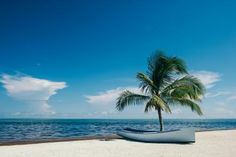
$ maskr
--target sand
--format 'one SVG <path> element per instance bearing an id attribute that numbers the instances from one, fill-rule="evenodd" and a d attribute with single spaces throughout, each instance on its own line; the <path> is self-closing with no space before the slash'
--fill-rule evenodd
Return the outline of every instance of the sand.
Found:
<path id="1" fill-rule="evenodd" d="M 236 130 L 220 131 L 198 132 L 196 134 L 196 143 L 190 144 L 163 144 L 143 143 L 128 141 L 120 139 L 116 139 L 108 141 L 96 140 L 88 140 L 64 142 L 56 142 L 36 144 L 17 145 L 7 146 L 0 146 L 0 157 L 147 157 L 212 157 L 236 157 Z"/>

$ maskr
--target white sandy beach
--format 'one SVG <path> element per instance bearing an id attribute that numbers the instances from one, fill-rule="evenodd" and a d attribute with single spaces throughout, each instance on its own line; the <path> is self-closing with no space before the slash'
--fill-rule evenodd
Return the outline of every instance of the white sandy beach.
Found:
<path id="1" fill-rule="evenodd" d="M 236 130 L 228 130 L 226 131 L 218 131 L 200 132 L 196 133 L 196 143 L 192 144 L 164 144 L 142 143 L 129 141 L 118 139 L 113 140 L 109 141 L 93 140 L 88 140 L 65 142 L 58 142 L 50 143 L 32 144 L 20 145 L 4 146 L 0 146 L 0 157 L 147 157 L 212 157 L 236 157 Z"/>

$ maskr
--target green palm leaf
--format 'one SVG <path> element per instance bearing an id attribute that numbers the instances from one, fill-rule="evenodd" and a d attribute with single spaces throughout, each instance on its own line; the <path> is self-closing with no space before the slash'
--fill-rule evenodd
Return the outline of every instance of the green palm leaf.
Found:
<path id="1" fill-rule="evenodd" d="M 158 53 L 150 57 L 148 61 L 148 73 L 150 77 L 153 81 L 159 90 L 160 89 L 164 86 L 173 81 L 173 75 L 178 74 L 187 74 L 186 66 L 183 60 L 182 60 L 177 57 L 169 57 L 165 56 L 162 52 L 158 52 Z"/>
<path id="2" fill-rule="evenodd" d="M 175 104 L 178 104 L 184 107 L 188 107 L 191 108 L 192 111 L 197 113 L 199 115 L 203 115 L 202 111 L 199 105 L 195 102 L 189 99 L 182 99 L 178 98 L 174 98 L 172 99 Z"/>
<path id="3" fill-rule="evenodd" d="M 155 93 L 155 92 L 157 89 L 157 88 L 154 84 L 152 80 L 148 78 L 148 76 L 142 73 L 138 73 L 136 77 L 138 77 L 136 78 L 140 81 L 140 85 L 141 91 L 142 91 L 146 93 L 156 94 Z"/>
<path id="4" fill-rule="evenodd" d="M 118 111 L 120 111 L 124 110 L 125 107 L 129 105 L 134 105 L 139 104 L 148 100 L 150 97 L 145 95 L 137 94 L 131 92 L 127 90 L 123 92 L 122 92 L 118 98 L 117 100 L 116 107 Z"/>
<path id="5" fill-rule="evenodd" d="M 201 99 L 204 94 L 205 89 L 203 84 L 200 81 L 200 80 L 194 77 L 189 75 L 188 77 L 188 75 L 180 79 L 175 80 L 175 81 L 163 89 L 163 91 L 161 91 L 162 96 L 169 96 L 174 95 L 175 97 L 179 97 L 183 98 L 183 97 L 191 99 L 198 101 L 201 100 Z"/>
<path id="6" fill-rule="evenodd" d="M 158 96 L 156 95 L 152 97 L 147 103 L 145 107 L 145 112 L 147 112 L 153 109 L 156 110 L 159 108 L 164 111 L 168 113 L 171 113 L 171 111 L 169 107 L 165 102 L 166 101 L 164 101 Z"/>
<path id="7" fill-rule="evenodd" d="M 197 113 L 198 115 L 202 115 L 202 112 L 198 102 L 200 102 L 204 94 L 205 90 L 204 86 L 200 80 L 188 74 L 186 66 L 183 60 L 182 60 L 177 57 L 170 57 L 166 56 L 162 53 L 157 52 L 155 55 L 151 56 L 148 60 L 148 69 L 147 74 L 141 73 L 137 73 L 137 78 L 140 82 L 140 88 L 142 92 L 149 95 L 136 94 L 129 91 L 125 91 L 121 94 L 117 100 L 116 106 L 117 110 L 122 111 L 126 106 L 138 104 L 146 102 L 145 107 L 145 112 L 147 112 L 154 109 L 158 112 L 158 116 L 160 125 L 160 129 L 162 132 L 163 126 L 162 115 L 161 111 L 171 113 L 170 105 L 178 105 L 191 108 L 192 111 Z"/>

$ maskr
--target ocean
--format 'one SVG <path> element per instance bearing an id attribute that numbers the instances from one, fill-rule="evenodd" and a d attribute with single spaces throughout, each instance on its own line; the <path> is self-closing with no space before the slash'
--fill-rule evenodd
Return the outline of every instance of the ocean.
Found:
<path id="1" fill-rule="evenodd" d="M 159 127 L 157 119 L 0 119 L 0 141 L 21 141 L 45 139 L 55 139 L 72 138 L 88 136 L 98 136 L 111 135 L 115 133 L 123 128 L 130 127 L 138 129 L 158 130 Z M 236 119 L 164 119 L 164 126 L 165 130 L 169 130 L 188 127 L 193 127 L 199 131 L 207 130 L 228 129 L 236 129 Z"/>

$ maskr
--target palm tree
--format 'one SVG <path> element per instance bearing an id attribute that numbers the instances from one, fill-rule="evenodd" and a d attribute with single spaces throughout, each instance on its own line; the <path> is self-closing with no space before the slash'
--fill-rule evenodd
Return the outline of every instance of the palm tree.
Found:
<path id="1" fill-rule="evenodd" d="M 121 93 L 117 100 L 116 107 L 118 111 L 122 111 L 126 106 L 145 103 L 145 113 L 153 109 L 157 111 L 159 120 L 160 127 L 160 131 L 163 131 L 162 111 L 169 113 L 171 113 L 171 106 L 178 105 L 186 107 L 190 107 L 192 111 L 197 113 L 199 115 L 203 114 L 199 105 L 204 94 L 205 89 L 203 85 L 200 80 L 195 77 L 188 74 L 186 66 L 183 60 L 177 57 L 169 57 L 158 51 L 148 59 L 148 69 L 146 73 L 138 73 L 137 78 L 140 82 L 140 88 L 143 94 L 134 93 L 127 90 Z"/>

